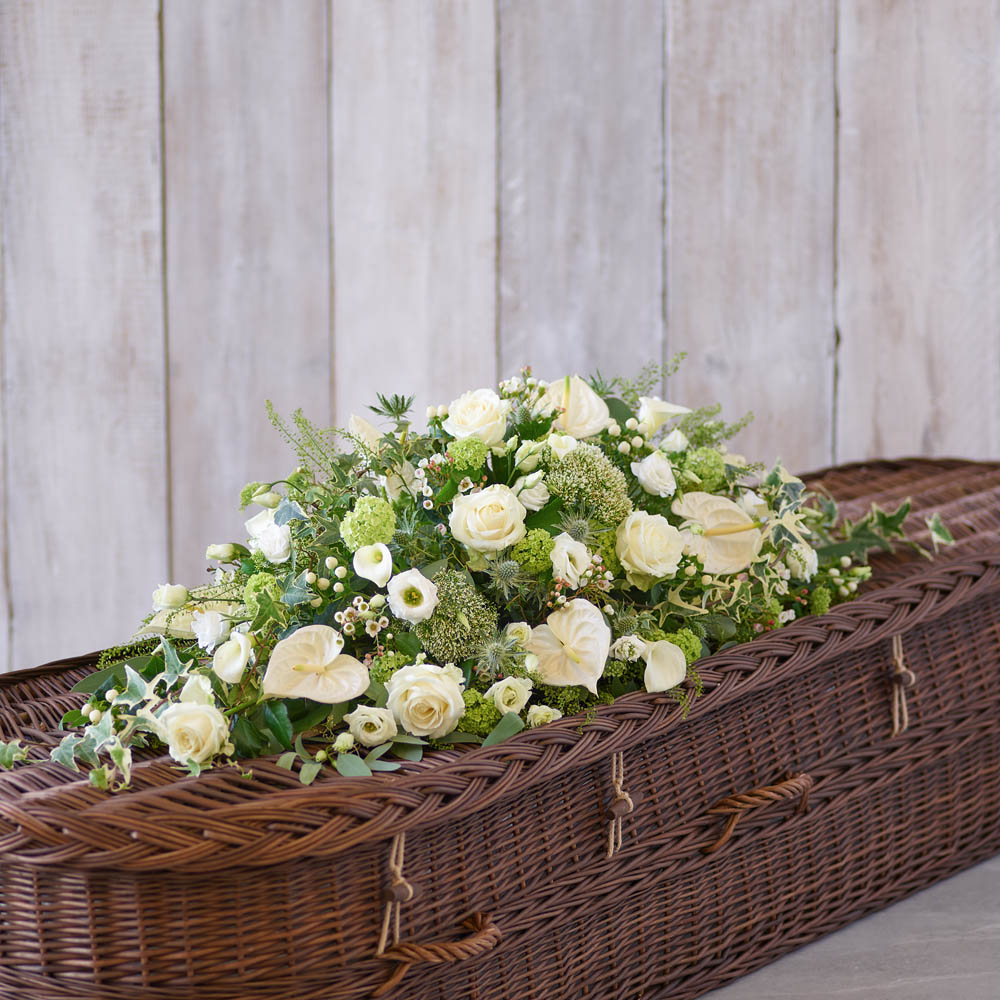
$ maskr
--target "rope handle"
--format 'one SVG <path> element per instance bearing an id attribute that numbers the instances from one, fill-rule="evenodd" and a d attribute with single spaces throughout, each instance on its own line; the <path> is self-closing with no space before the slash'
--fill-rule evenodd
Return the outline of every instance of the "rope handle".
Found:
<path id="1" fill-rule="evenodd" d="M 892 734 L 893 738 L 903 735 L 909 727 L 909 712 L 906 691 L 916 685 L 916 675 L 906 665 L 902 634 L 898 633 L 892 636 L 892 653 L 893 667 L 890 675 L 892 687 L 892 719 L 893 723 Z"/>
<path id="2" fill-rule="evenodd" d="M 490 916 L 476 912 L 463 922 L 463 926 L 470 931 L 469 935 L 457 940 L 442 939 L 421 943 L 410 941 L 402 941 L 380 952 L 378 958 L 399 963 L 391 978 L 372 993 L 372 997 L 381 997 L 392 991 L 399 983 L 414 963 L 454 963 L 478 957 L 490 951 L 500 943 L 503 935 Z"/>
<path id="3" fill-rule="evenodd" d="M 711 844 L 701 848 L 703 854 L 710 854 L 716 852 L 728 842 L 741 818 L 749 811 L 767 806 L 785 800 L 800 799 L 797 814 L 808 811 L 808 793 L 814 783 L 812 777 L 805 772 L 792 775 L 788 775 L 777 784 L 758 787 L 748 792 L 734 795 L 721 799 L 708 810 L 708 816 L 724 815 L 729 817 L 719 838 Z"/>

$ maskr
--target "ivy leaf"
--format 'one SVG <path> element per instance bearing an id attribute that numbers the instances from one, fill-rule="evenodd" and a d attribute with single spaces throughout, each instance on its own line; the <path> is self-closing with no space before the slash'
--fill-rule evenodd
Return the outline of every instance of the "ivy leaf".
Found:
<path id="1" fill-rule="evenodd" d="M 119 742 L 110 748 L 109 754 L 116 767 L 121 771 L 123 780 L 127 784 L 130 780 L 132 761 L 132 756 L 131 749 Z"/>
<path id="2" fill-rule="evenodd" d="M 352 753 L 341 753 L 337 757 L 334 763 L 336 768 L 340 774 L 346 777 L 365 777 L 371 775 L 371 770 L 362 758 Z"/>
<path id="3" fill-rule="evenodd" d="M 183 666 L 172 644 L 165 636 L 161 641 L 161 648 L 163 652 L 165 675 L 168 685 L 172 685 L 180 676 L 183 672 Z"/>
<path id="4" fill-rule="evenodd" d="M 275 510 L 274 519 L 275 525 L 280 526 L 286 525 L 293 520 L 306 520 L 307 516 L 301 508 L 296 502 L 285 497 L 280 502 Z"/>
<path id="5" fill-rule="evenodd" d="M 299 605 L 311 600 L 313 596 L 309 590 L 306 580 L 306 575 L 307 571 L 303 570 L 287 587 L 281 597 L 281 602 L 291 607 Z"/>
<path id="6" fill-rule="evenodd" d="M 947 527 L 943 522 L 939 514 L 936 511 L 931 517 L 926 519 L 926 523 L 930 533 L 935 553 L 939 550 L 940 546 L 955 544 L 955 539 Z"/>
<path id="7" fill-rule="evenodd" d="M 287 705 L 281 701 L 269 701 L 264 703 L 264 715 L 266 723 L 271 732 L 281 745 L 288 750 L 292 750 L 293 727 L 289 717 Z"/>
<path id="8" fill-rule="evenodd" d="M 75 772 L 80 772 L 75 758 L 76 748 L 84 741 L 82 737 L 76 734 L 68 734 L 50 753 L 51 760 L 64 766 Z"/>
<path id="9" fill-rule="evenodd" d="M 482 742 L 483 747 L 494 745 L 507 739 L 524 729 L 525 723 L 516 712 L 506 712 L 498 723 Z"/>
<path id="10" fill-rule="evenodd" d="M 16 762 L 20 762 L 27 759 L 27 750 L 22 747 L 19 740 L 17 740 L 7 743 L 0 741 L 0 768 L 9 769 L 13 767 Z"/>
<path id="11" fill-rule="evenodd" d="M 103 790 L 107 790 L 110 782 L 110 778 L 107 767 L 93 768 L 87 777 L 91 785 Z"/>

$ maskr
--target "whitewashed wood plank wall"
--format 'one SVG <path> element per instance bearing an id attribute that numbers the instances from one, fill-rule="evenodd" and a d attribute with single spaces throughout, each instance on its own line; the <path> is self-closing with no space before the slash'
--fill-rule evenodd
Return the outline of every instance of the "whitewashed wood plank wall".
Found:
<path id="1" fill-rule="evenodd" d="M 625 373 L 684 349 L 690 358 L 666 391 L 689 405 L 721 399 L 733 415 L 751 407 L 758 418 L 737 442 L 741 450 L 803 469 L 879 454 L 1000 455 L 1000 0 L 547 0 L 0 0 L 0 516 L 0 670 L 115 643 L 141 618 L 156 583 L 202 579 L 204 544 L 241 535 L 235 497 L 244 481 L 278 474 L 292 461 L 264 419 L 263 400 L 338 422 L 382 391 L 417 390 L 420 410 L 532 362 L 541 376 L 594 369 Z"/>

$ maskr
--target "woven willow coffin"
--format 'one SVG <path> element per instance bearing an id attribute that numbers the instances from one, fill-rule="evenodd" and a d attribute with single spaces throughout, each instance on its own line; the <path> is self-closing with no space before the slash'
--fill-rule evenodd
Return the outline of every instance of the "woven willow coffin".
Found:
<path id="1" fill-rule="evenodd" d="M 383 996 L 413 1000 L 554 1000 L 694 997 L 1000 849 L 1000 465 L 915 460 L 840 467 L 811 479 L 843 500 L 847 516 L 912 495 L 917 513 L 940 512 L 960 542 L 932 564 L 915 556 L 883 557 L 863 598 L 700 662 L 706 690 L 685 720 L 673 699 L 637 692 L 586 717 L 561 720 L 489 748 L 435 753 L 397 773 L 349 780 L 332 774 L 307 787 L 269 761 L 254 763 L 252 781 L 231 767 L 188 779 L 159 757 L 138 766 L 131 791 L 111 796 L 43 757 L 0 776 L 0 998 L 342 1000 Z M 0 678 L 0 736 L 52 744 L 58 718 L 81 699 L 66 693 L 92 661 L 69 660 Z"/>

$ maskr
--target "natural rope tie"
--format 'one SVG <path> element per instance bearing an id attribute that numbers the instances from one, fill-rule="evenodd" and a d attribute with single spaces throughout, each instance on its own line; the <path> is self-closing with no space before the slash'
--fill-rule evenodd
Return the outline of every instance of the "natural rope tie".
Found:
<path id="1" fill-rule="evenodd" d="M 410 901 L 415 893 L 413 887 L 403 876 L 402 872 L 405 855 L 405 832 L 396 835 L 393 839 L 390 851 L 388 865 L 392 878 L 392 883 L 386 895 L 387 899 L 377 953 L 380 957 L 385 952 L 388 942 L 390 927 L 392 930 L 392 942 L 394 946 L 399 943 L 400 911 L 402 903 Z"/>
<path id="2" fill-rule="evenodd" d="M 906 690 L 913 687 L 916 681 L 916 676 L 905 664 L 902 634 L 898 633 L 892 637 L 892 655 L 893 659 L 892 684 L 892 709 L 893 725 L 892 736 L 896 737 L 905 733 L 909 725 L 909 717 Z"/>
<path id="3" fill-rule="evenodd" d="M 614 792 L 614 796 L 608 810 L 612 818 L 609 822 L 607 856 L 610 860 L 616 851 L 621 849 L 623 840 L 623 818 L 632 812 L 634 807 L 633 801 L 624 787 L 625 771 L 623 753 L 618 752 L 612 755 L 612 781 Z"/>

